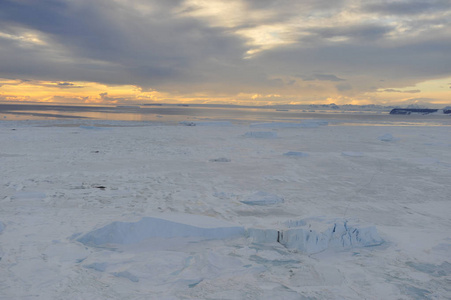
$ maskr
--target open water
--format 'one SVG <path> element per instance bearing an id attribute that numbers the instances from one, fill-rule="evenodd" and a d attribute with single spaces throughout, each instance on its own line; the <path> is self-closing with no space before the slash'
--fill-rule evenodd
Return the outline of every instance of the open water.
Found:
<path id="1" fill-rule="evenodd" d="M 91 121 L 100 120 L 171 123 L 176 124 L 183 121 L 230 121 L 235 123 L 250 122 L 300 122 L 308 120 L 323 120 L 328 121 L 329 125 L 380 126 L 451 126 L 451 115 L 440 114 L 420 115 L 390 115 L 389 110 L 369 111 L 360 111 L 304 109 L 279 109 L 262 107 L 216 106 L 212 107 L 204 106 L 157 105 L 153 106 L 78 106 L 19 104 L 0 104 L 0 120 L 66 120 L 75 119 Z"/>

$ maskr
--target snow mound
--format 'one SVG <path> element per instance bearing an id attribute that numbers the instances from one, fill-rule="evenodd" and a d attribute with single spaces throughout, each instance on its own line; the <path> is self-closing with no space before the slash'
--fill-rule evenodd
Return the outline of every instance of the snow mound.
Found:
<path id="1" fill-rule="evenodd" d="M 260 191 L 253 194 L 246 198 L 247 199 L 240 202 L 249 205 L 253 205 L 262 206 L 279 204 L 284 202 L 283 198 L 276 195 Z"/>
<path id="2" fill-rule="evenodd" d="M 145 217 L 137 222 L 113 222 L 103 227 L 90 232 L 77 239 L 81 243 L 91 246 L 105 246 L 111 244 L 119 244 L 126 245 L 138 243 L 151 238 L 179 238 L 183 237 L 190 238 L 213 239 L 223 239 L 244 236 L 245 232 L 244 228 L 216 219 L 210 217 L 195 215 L 181 214 L 179 215 L 166 215 L 161 218 L 151 217 Z"/>
<path id="3" fill-rule="evenodd" d="M 308 155 L 309 154 L 302 152 L 290 151 L 288 152 L 287 152 L 283 154 L 284 156 L 295 157 L 307 157 Z"/>
<path id="4" fill-rule="evenodd" d="M 255 243 L 272 243 L 277 242 L 285 246 L 286 248 L 310 254 L 318 253 L 330 249 L 343 250 L 347 249 L 380 245 L 384 242 L 379 236 L 374 226 L 363 226 L 356 224 L 352 224 L 347 220 L 337 219 L 339 220 L 329 221 L 318 218 L 308 219 L 284 222 L 285 228 L 277 231 L 273 229 L 248 229 L 248 235 Z"/>
<path id="5" fill-rule="evenodd" d="M 349 151 L 344 151 L 343 153 L 342 151 L 342 156 L 355 157 L 362 157 L 365 155 L 361 152 Z"/>
<path id="6" fill-rule="evenodd" d="M 400 140 L 398 139 L 400 138 L 396 138 L 392 135 L 393 134 L 387 133 L 383 135 L 378 137 L 379 140 L 381 141 L 388 142 L 392 142 Z"/>
<path id="7" fill-rule="evenodd" d="M 263 138 L 261 139 L 270 138 L 277 138 L 277 133 L 275 132 L 266 132 L 258 131 L 256 132 L 246 132 L 244 136 L 248 138 Z"/>

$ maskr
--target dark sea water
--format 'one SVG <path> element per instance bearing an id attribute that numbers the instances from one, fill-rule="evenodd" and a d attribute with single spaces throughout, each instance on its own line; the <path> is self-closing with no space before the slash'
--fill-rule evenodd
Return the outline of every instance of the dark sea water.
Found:
<path id="1" fill-rule="evenodd" d="M 261 107 L 256 108 L 233 106 L 225 106 L 221 107 L 165 105 L 151 106 L 81 106 L 4 104 L 0 104 L 0 119 L 5 121 L 38 120 L 80 120 L 93 121 L 100 120 L 119 121 L 152 122 L 175 124 L 184 121 L 200 122 L 205 121 L 230 121 L 234 123 L 271 122 L 301 122 L 311 120 L 326 120 L 330 125 L 403 126 L 451 126 L 451 115 L 440 114 L 420 115 L 390 115 L 388 110 L 375 110 L 371 111 L 359 110 L 354 111 L 318 109 L 281 109 Z"/>

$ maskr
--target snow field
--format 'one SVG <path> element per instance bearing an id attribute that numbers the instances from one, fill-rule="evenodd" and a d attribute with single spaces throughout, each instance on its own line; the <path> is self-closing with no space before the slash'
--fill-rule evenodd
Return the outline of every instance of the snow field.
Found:
<path id="1" fill-rule="evenodd" d="M 0 159 L 2 175 L 0 179 L 0 248 L 0 298 L 9 299 L 240 299 L 309 299 L 404 299 L 427 298 L 446 299 L 449 295 L 448 281 L 451 244 L 450 223 L 451 142 L 448 127 L 393 127 L 361 126 L 271 127 L 277 138 L 246 138 L 245 134 L 256 129 L 246 125 L 208 126 L 121 126 L 78 123 L 63 127 L 41 127 L 53 123 L 35 124 L 1 122 L 0 127 Z M 101 238 L 119 236 L 118 232 L 124 233 L 122 243 L 101 242 L 96 237 L 83 245 L 83 237 L 102 228 L 112 229 Z M 146 225 L 160 223 L 158 233 L 171 229 L 186 232 L 187 225 L 200 235 L 177 235 L 149 236 Z M 386 142 L 378 138 L 387 133 L 400 140 Z M 287 156 L 288 151 L 308 153 L 305 157 Z M 349 247 L 358 240 L 354 230 L 358 229 L 360 241 L 374 241 Z M 217 229 L 225 227 L 232 236 L 220 235 Z M 218 158 L 230 159 L 225 163 L 211 162 Z M 129 235 L 134 223 L 137 235 Z M 210 232 L 197 229 L 206 227 L 214 230 Z M 122 223 L 127 230 L 117 231 Z M 163 224 L 155 219 L 170 221 Z"/>

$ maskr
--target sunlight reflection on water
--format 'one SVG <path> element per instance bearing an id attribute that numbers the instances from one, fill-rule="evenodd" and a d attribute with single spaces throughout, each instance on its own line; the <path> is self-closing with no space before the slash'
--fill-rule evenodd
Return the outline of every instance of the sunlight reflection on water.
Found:
<path id="1" fill-rule="evenodd" d="M 81 106 L 67 106 L 15 105 L 0 105 L 0 120 L 59 120 L 78 119 L 99 120 L 147 122 L 176 123 L 187 120 L 198 121 L 220 121 L 229 120 L 236 123 L 245 122 L 300 122 L 313 119 L 327 120 L 332 126 L 451 126 L 451 116 L 438 114 L 432 115 L 391 115 L 387 112 L 379 112 L 370 111 L 366 112 L 332 111 L 319 110 L 315 111 L 309 111 L 297 109 L 289 110 L 279 110 L 267 108 L 219 107 L 182 107 L 174 105 L 154 106 L 95 107 Z"/>

